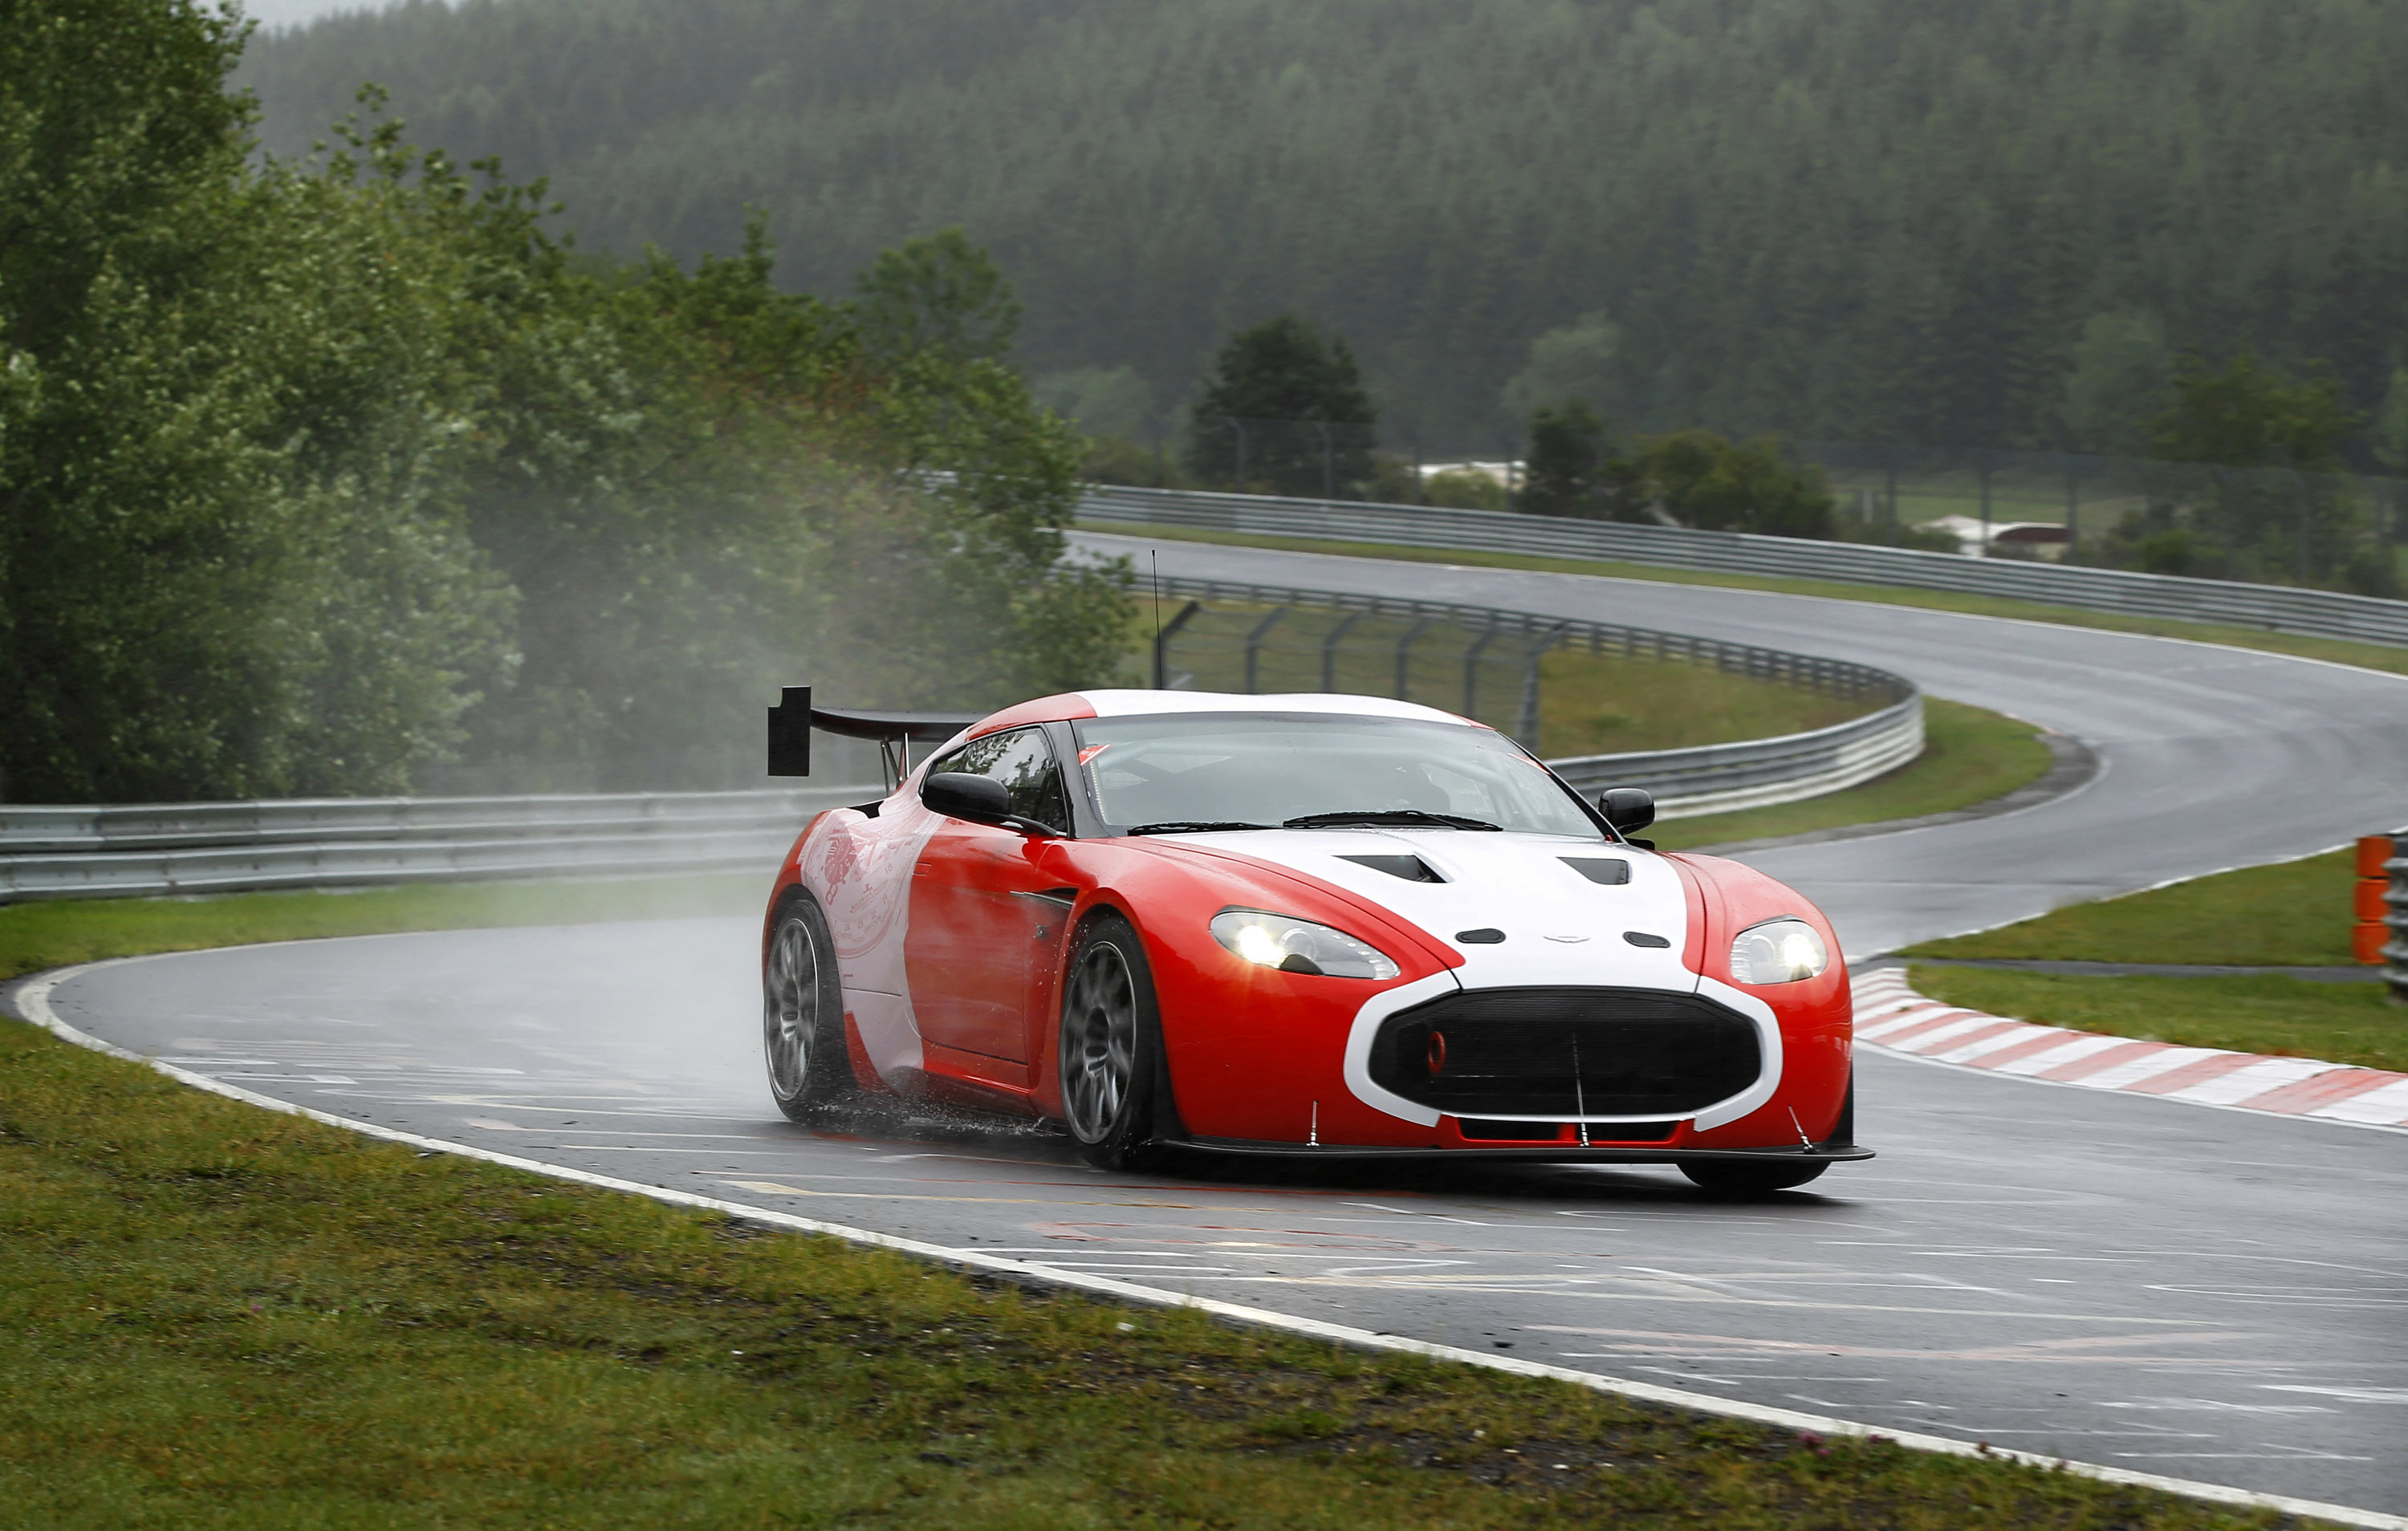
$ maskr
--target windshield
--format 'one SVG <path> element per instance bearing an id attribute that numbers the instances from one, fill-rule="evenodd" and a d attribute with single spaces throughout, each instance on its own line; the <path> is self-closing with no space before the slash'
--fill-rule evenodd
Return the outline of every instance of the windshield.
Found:
<path id="1" fill-rule="evenodd" d="M 1082 772 L 1101 819 L 1119 830 L 1178 826 L 1274 827 L 1307 819 L 1336 828 L 1352 822 L 1370 826 L 1510 830 L 1600 840 L 1606 837 L 1568 791 L 1510 740 L 1484 727 L 1381 717 L 1184 713 L 1081 720 L 1074 723 Z"/>

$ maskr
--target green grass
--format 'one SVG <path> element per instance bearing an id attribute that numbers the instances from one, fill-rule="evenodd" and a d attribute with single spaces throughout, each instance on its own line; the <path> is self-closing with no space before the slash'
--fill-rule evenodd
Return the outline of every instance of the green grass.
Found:
<path id="1" fill-rule="evenodd" d="M 2123 1036 L 2245 1052 L 2304 1056 L 2408 1072 L 2408 1011 L 2389 1003 L 2385 985 L 2321 983 L 2275 974 L 2211 977 L 2074 976 L 1916 965 L 1912 979 L 1917 991 L 1947 1003 L 2040 1023 Z M 2001 929 L 1909 947 L 1907 956 L 2264 966 L 2349 966 L 2355 851 L 2345 850 L 2291 862 L 2219 874 L 2142 894 L 2074 906 Z"/>
<path id="2" fill-rule="evenodd" d="M 1860 716 L 1883 704 L 1877 699 L 1854 701 L 1788 685 L 1724 673 L 1711 665 L 1626 659 L 1561 650 L 1541 660 L 1540 753 L 1546 758 L 1669 749 L 1770 737 L 1829 726 Z"/>
<path id="3" fill-rule="evenodd" d="M 746 873 L 604 880 L 429 884 L 353 892 L 256 893 L 202 897 L 43 901 L 0 906 L 0 980 L 60 966 L 129 955 L 274 941 L 417 931 L 759 912 L 767 894 L 767 876 Z"/>
<path id="4" fill-rule="evenodd" d="M 2194 1528 L 2272 1524 L 2273 1518 L 2000 1463 L 1937 1457 L 1645 1409 L 1573 1386 L 1240 1331 L 1203 1319 L 1000 1287 L 829 1239 L 767 1234 L 711 1216 L 391 1145 L 213 1097 L 19 1026 L 0 1026 L 0 1525 L 59 1530 L 814 1525 L 1076 1527 L 1896 1527 Z"/>
<path id="5" fill-rule="evenodd" d="M 1945 592 L 1673 568 L 1610 561 L 1543 557 L 1490 551 L 1295 537 L 1135 523 L 1081 522 L 1081 529 L 1130 537 L 1283 549 L 1423 563 L 1524 569 L 1725 588 L 1741 588 L 2017 619 L 2220 644 L 2408 674 L 2408 649 L 2228 626 L 2115 614 L 2002 598 Z"/>
<path id="6" fill-rule="evenodd" d="M 2029 724 L 1977 708 L 1926 697 L 1926 752 L 1909 765 L 1852 789 L 1799 803 L 1669 821 L 1648 832 L 1662 849 L 1672 850 L 1727 844 L 1955 810 L 1974 806 L 2025 786 L 2046 773 L 2053 759 Z"/>
<path id="7" fill-rule="evenodd" d="M 2275 974 L 2207 977 L 2067 977 L 2006 969 L 1956 967 L 1918 964 L 1909 969 L 1914 989 L 1936 1000 L 1985 1012 L 2085 1031 L 2246 1052 L 2309 1057 L 2380 1069 L 2408 1071 L 2408 1012 L 2388 1001 L 2384 984 L 2319 982 Z"/>
<path id="8" fill-rule="evenodd" d="M 2286 966 L 2346 966 L 2352 962 L 2354 851 L 2344 850 L 2309 858 L 2200 878 L 2166 888 L 2074 906 L 2000 929 L 1907 948 L 1906 955 L 1954 958 L 2089 961 L 2178 965 Z"/>

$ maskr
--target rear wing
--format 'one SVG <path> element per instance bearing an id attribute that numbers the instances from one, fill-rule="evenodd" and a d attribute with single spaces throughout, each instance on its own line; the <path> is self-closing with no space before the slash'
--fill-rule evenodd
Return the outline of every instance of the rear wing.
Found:
<path id="1" fill-rule="evenodd" d="M 767 776 L 803 777 L 810 774 L 810 733 L 814 728 L 839 737 L 871 739 L 878 741 L 890 791 L 911 770 L 910 747 L 914 742 L 929 746 L 946 740 L 987 715 L 982 712 L 871 711 L 814 707 L 811 686 L 781 688 L 781 703 L 767 710 Z"/>

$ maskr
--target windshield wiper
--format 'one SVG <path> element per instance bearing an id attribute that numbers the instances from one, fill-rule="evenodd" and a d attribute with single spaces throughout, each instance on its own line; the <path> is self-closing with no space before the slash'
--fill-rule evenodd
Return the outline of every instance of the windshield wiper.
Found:
<path id="1" fill-rule="evenodd" d="M 1254 830 L 1266 830 L 1280 826 L 1245 822 L 1170 821 L 1133 826 L 1125 833 L 1131 835 L 1168 834 Z"/>
<path id="2" fill-rule="evenodd" d="M 1499 831 L 1500 825 L 1472 818 L 1412 809 L 1364 809 L 1319 813 L 1285 820 L 1282 827 L 1295 829 L 1355 825 L 1437 825 L 1465 830 Z"/>

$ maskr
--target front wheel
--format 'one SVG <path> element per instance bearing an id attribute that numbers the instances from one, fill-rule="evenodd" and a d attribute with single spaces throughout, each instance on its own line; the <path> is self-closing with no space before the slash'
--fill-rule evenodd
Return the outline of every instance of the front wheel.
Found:
<path id="1" fill-rule="evenodd" d="M 1148 1143 L 1153 1122 L 1153 1090 L 1160 1037 L 1154 992 L 1142 946 L 1133 927 L 1118 916 L 1103 915 L 1093 922 L 1081 937 L 1068 966 L 1057 1052 L 1066 1123 L 1082 1158 L 1098 1167 L 1116 1170 L 1132 1167 Z"/>
<path id="2" fill-rule="evenodd" d="M 1795 1188 L 1819 1178 L 1828 1167 L 1828 1162 L 1784 1162 L 1776 1160 L 1698 1159 L 1679 1161 L 1679 1169 L 1698 1187 L 1711 1193 L 1726 1195 L 1756 1195 Z"/>
<path id="3" fill-rule="evenodd" d="M 771 1094 L 783 1115 L 805 1123 L 859 1095 L 847 1048 L 841 993 L 828 925 L 816 899 L 807 891 L 798 893 L 783 907 L 771 937 L 764 968 L 764 1044 Z"/>

